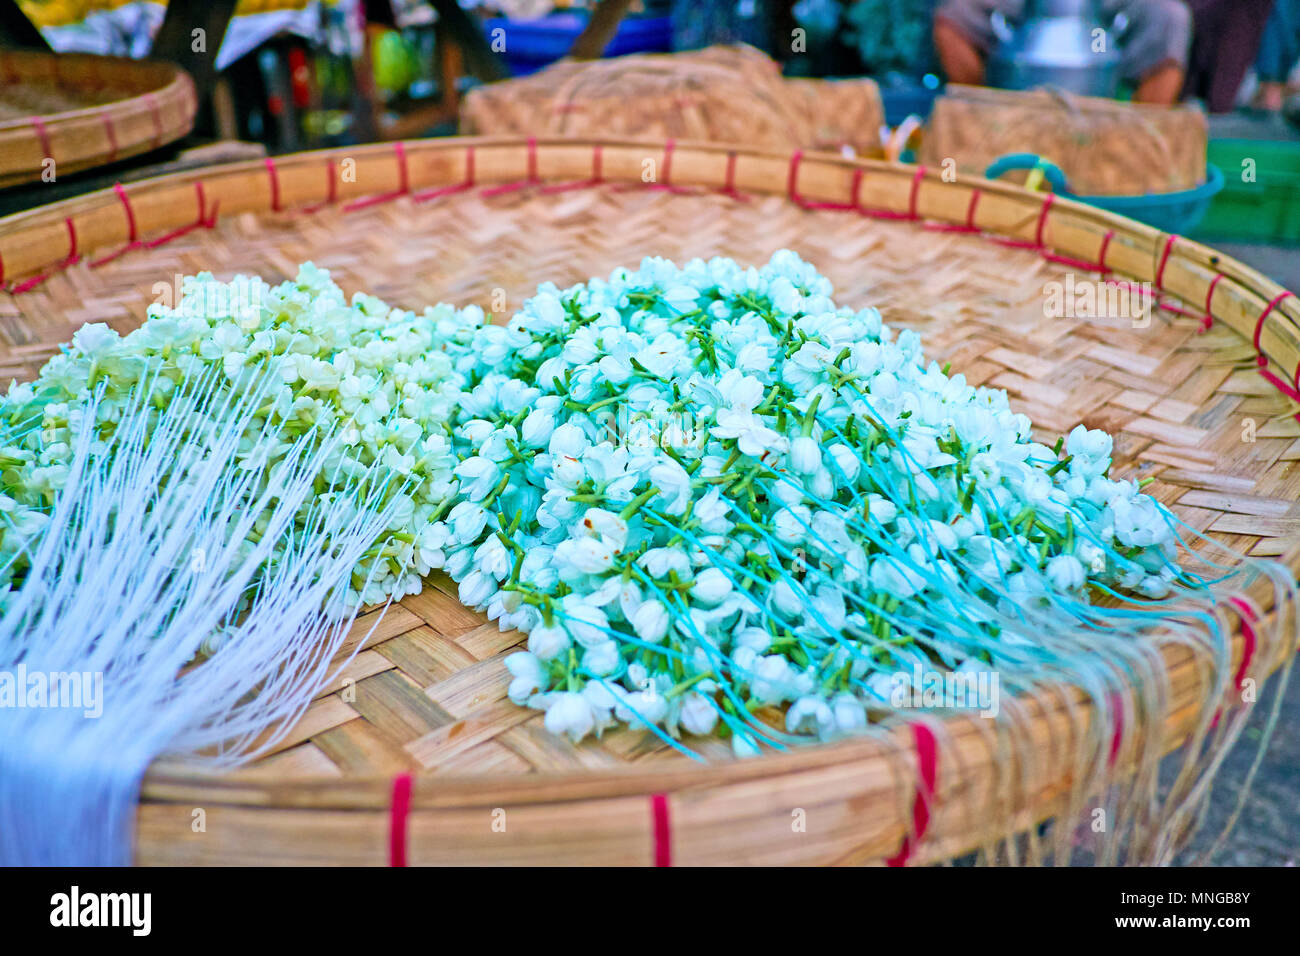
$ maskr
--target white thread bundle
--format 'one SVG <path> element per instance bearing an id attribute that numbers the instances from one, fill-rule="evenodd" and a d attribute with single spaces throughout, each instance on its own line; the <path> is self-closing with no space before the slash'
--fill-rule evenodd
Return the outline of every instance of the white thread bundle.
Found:
<path id="1" fill-rule="evenodd" d="M 0 669 L 47 673 L 103 673 L 102 715 L 97 720 L 69 707 L 0 708 L 0 864 L 117 865 L 129 862 L 139 783 L 149 763 L 160 754 L 192 754 L 213 765 L 229 765 L 265 751 L 299 716 L 323 680 L 356 612 L 343 606 L 352 571 L 385 529 L 393 496 L 377 465 L 317 499 L 321 471 L 337 440 L 311 431 L 284 443 L 265 442 L 277 457 L 236 458 L 241 437 L 256 424 L 279 373 L 265 367 L 229 388 L 218 372 L 205 373 L 170 390 L 159 387 L 160 373 L 140 380 L 109 442 L 97 440 L 94 427 L 81 428 L 66 488 L 57 501 L 21 586 L 0 622 Z M 87 402 L 84 422 L 98 422 L 98 396 Z"/>

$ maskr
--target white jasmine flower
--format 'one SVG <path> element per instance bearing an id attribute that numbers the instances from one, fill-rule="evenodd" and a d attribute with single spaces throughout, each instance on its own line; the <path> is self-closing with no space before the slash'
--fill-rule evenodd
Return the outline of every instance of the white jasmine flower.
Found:
<path id="1" fill-rule="evenodd" d="M 591 704 L 582 694 L 570 692 L 563 692 L 552 695 L 547 707 L 544 722 L 546 729 L 553 734 L 568 736 L 575 744 L 593 731 L 595 724 L 595 715 Z"/>

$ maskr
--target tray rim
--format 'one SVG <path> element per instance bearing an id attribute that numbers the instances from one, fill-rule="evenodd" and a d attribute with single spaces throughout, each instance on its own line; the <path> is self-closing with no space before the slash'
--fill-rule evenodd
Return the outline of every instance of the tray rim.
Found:
<path id="1" fill-rule="evenodd" d="M 479 137 L 346 147 L 180 172 L 130 184 L 139 232 L 129 231 L 121 213 L 123 190 L 104 190 L 0 219 L 0 259 L 24 262 L 28 272 L 61 263 L 66 222 L 76 222 L 83 249 L 139 245 L 144 232 L 205 226 L 202 190 L 198 190 L 196 219 L 179 197 L 201 183 L 226 213 L 269 212 L 425 189 L 580 180 L 589 173 L 596 149 L 603 157 L 602 176 L 609 182 L 635 182 L 639 158 L 673 154 L 673 186 L 722 190 L 732 188 L 820 203 L 842 202 L 850 182 L 854 200 L 867 179 L 889 196 L 882 207 L 894 218 L 916 217 L 959 225 L 968 214 L 972 189 L 999 200 L 1005 211 L 978 219 L 981 231 L 1044 249 L 1086 264 L 1104 230 L 1125 238 L 1110 245 L 1109 269 L 1140 281 L 1161 280 L 1161 287 L 1192 302 L 1208 285 L 1213 316 L 1249 339 L 1252 325 L 1266 309 L 1281 318 L 1259 339 L 1262 353 L 1292 369 L 1300 358 L 1300 301 L 1278 298 L 1287 290 L 1236 260 L 1200 244 L 1062 197 L 1050 200 L 1015 185 L 962 176 L 939 179 L 920 167 L 800 151 L 785 153 L 706 143 L 648 143 L 630 139 Z M 806 747 L 753 760 L 711 765 L 542 772 L 514 775 L 418 773 L 410 804 L 414 812 L 493 807 L 507 797 L 517 804 L 591 804 L 628 797 L 672 796 L 678 801 L 774 777 L 817 779 L 828 771 L 855 768 L 864 782 L 890 780 L 894 798 L 871 804 L 891 817 L 882 825 L 895 843 L 909 832 L 907 804 L 917 791 L 909 720 L 871 737 Z M 282 811 L 355 810 L 385 814 L 392 803 L 392 775 L 319 776 L 276 780 L 263 770 L 213 774 L 162 762 L 151 768 L 142 785 L 141 804 L 209 805 Z M 1182 707 L 1171 706 L 1160 750 L 1176 749 L 1207 705 L 1193 652 L 1166 644 L 1160 648 L 1172 684 L 1183 681 Z M 995 756 L 980 745 L 970 717 L 945 720 L 945 742 L 971 758 L 952 761 L 968 771 L 991 767 Z M 347 158 L 368 169 L 366 192 L 328 186 L 320 172 Z M 918 850 L 915 860 L 935 859 L 953 852 L 954 834 L 938 834 Z M 1036 816 L 1065 797 L 1059 781 L 1017 812 Z M 1295 648 L 1281 647 L 1255 667 L 1271 674 Z M 1067 704 L 1032 716 L 1035 724 L 1062 720 Z M 1292 572 L 1300 571 L 1299 542 L 1280 559 Z M 1239 632 L 1233 638 L 1231 667 L 1244 655 Z M 412 171 L 412 158 L 426 159 Z"/>

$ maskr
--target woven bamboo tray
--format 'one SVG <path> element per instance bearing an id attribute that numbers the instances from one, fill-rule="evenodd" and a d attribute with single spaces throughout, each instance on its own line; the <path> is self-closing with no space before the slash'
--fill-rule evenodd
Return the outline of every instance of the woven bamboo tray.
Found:
<path id="1" fill-rule="evenodd" d="M 184 71 L 170 64 L 103 56 L 0 50 L 0 188 L 49 177 L 47 160 L 53 159 L 55 177 L 150 151 L 186 135 L 191 130 L 198 105 L 192 81 Z"/>
<path id="2" fill-rule="evenodd" d="M 1300 567 L 1300 426 L 1276 383 L 1294 382 L 1300 351 L 1300 301 L 1254 271 L 1205 247 L 1086 206 L 975 178 L 949 182 L 916 167 L 695 145 L 619 141 L 442 139 L 310 153 L 169 175 L 0 220 L 0 260 L 13 295 L 0 297 L 0 375 L 27 378 L 86 320 L 130 329 L 176 274 L 256 272 L 275 282 L 308 258 L 329 269 L 346 290 L 363 289 L 410 308 L 440 300 L 516 309 L 541 279 L 565 285 L 654 253 L 675 258 L 723 254 L 757 264 L 781 247 L 793 247 L 835 282 L 838 302 L 880 305 L 888 322 L 920 330 L 928 353 L 978 383 L 1005 388 L 1048 441 L 1079 422 L 1115 432 L 1117 473 L 1155 479 L 1149 489 L 1191 525 L 1230 546 Z M 358 621 L 349 643 L 365 645 L 269 757 L 230 775 L 200 774 L 178 763 L 156 763 L 143 783 L 135 850 L 140 864 L 435 863 L 782 864 L 944 860 L 1060 812 L 1070 788 L 1073 744 L 1101 714 L 1070 689 L 1025 702 L 1034 760 L 1001 754 L 975 718 L 884 726 L 869 737 L 742 761 L 705 742 L 709 764 L 696 764 L 643 733 L 623 729 L 577 747 L 544 731 L 540 714 L 510 704 L 501 660 L 520 640 L 458 604 L 448 581 L 432 578 L 423 593 Z M 1158 288 L 1169 303 L 1141 330 L 1124 321 L 1045 319 L 1043 287 L 1091 264 Z M 1161 734 L 1118 733 L 1118 760 L 1180 746 L 1205 710 L 1233 704 L 1210 696 L 1214 670 L 1185 646 L 1161 645 L 1170 694 Z M 1234 640 L 1234 672 L 1261 680 L 1295 652 L 1293 632 L 1282 647 Z M 1268 594 L 1250 595 L 1267 619 Z"/>

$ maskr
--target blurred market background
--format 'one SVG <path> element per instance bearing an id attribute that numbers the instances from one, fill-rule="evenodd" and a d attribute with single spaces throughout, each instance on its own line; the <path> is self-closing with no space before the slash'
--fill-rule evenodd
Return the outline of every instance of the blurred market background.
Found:
<path id="1" fill-rule="evenodd" d="M 1012 176 L 1034 188 L 1066 192 L 1164 229 L 1210 242 L 1291 288 L 1300 290 L 1300 0 L 496 0 L 170 0 L 0 0 L 0 215 L 97 189 L 208 163 L 353 143 L 461 133 L 580 135 L 585 132 L 732 141 L 778 149 L 821 148 L 880 158 L 956 165 L 962 172 Z M 1293 684 L 1263 773 L 1232 841 L 1213 863 L 1293 865 L 1300 856 L 1300 688 Z M 72 171 L 46 176 L 53 124 L 70 110 L 111 106 L 118 95 L 145 103 L 144 120 L 122 107 L 121 127 L 107 113 L 108 154 L 87 147 Z M 119 60 L 71 60 L 62 72 L 14 50 L 161 60 L 185 71 L 195 88 L 177 101 L 134 88 Z M 1242 778 L 1254 752 L 1242 746 L 1221 778 L 1229 791 Z"/>

